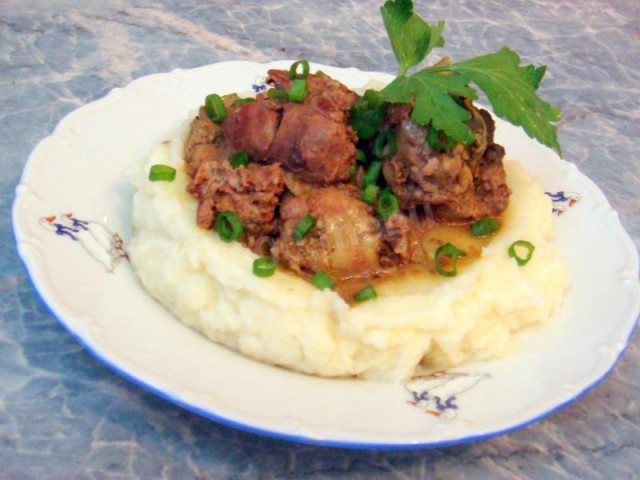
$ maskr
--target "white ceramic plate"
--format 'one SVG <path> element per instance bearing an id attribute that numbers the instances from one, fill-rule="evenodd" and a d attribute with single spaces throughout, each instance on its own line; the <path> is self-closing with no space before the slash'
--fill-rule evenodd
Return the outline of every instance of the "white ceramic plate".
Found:
<path id="1" fill-rule="evenodd" d="M 132 163 L 140 161 L 203 101 L 205 95 L 259 89 L 268 68 L 288 68 L 291 62 L 268 63 L 228 62 L 186 71 L 181 70 L 145 77 L 69 114 L 31 154 L 16 192 L 13 221 L 18 250 L 40 295 L 66 329 L 100 360 L 136 383 L 181 406 L 215 420 L 250 431 L 303 442 L 359 448 L 408 448 L 438 446 L 486 438 L 524 426 L 571 402 L 604 378 L 624 351 L 640 310 L 637 251 L 600 190 L 574 167 L 509 124 L 499 121 L 495 140 L 506 147 L 509 158 L 517 158 L 554 198 L 559 246 L 570 264 L 571 284 L 561 313 L 550 326 L 529 330 L 517 336 L 518 353 L 501 361 L 477 362 L 404 384 L 314 378 L 257 363 L 212 343 L 178 322 L 145 293 L 125 259 L 118 238 L 127 244 L 131 237 L 131 190 L 124 173 Z M 390 81 L 390 75 L 313 65 L 355 89 L 373 80 Z"/>

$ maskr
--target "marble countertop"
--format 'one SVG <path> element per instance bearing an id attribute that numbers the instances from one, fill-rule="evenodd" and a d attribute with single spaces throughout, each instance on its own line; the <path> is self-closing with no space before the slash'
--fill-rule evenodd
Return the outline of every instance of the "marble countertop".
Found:
<path id="1" fill-rule="evenodd" d="M 448 478 L 544 478 L 621 479 L 640 478 L 640 336 L 636 331 L 626 352 L 611 374 L 596 388 L 554 415 L 523 429 L 476 443 L 420 451 L 356 451 L 294 444 L 234 430 L 174 406 L 125 380 L 91 356 L 58 324 L 33 289 L 15 250 L 9 215 L 15 189 L 29 152 L 67 113 L 143 75 L 237 59 L 259 61 L 305 58 L 324 64 L 394 72 L 395 64 L 375 1 L 241 0 L 200 1 L 50 0 L 3 0 L 0 4 L 0 149 L 2 209 L 0 271 L 0 479 L 274 478 Z M 461 2 L 417 2 L 416 10 L 428 20 L 446 19 L 446 52 L 456 60 L 491 52 L 509 44 L 529 63 L 547 64 L 549 73 L 541 89 L 544 97 L 565 111 L 558 131 L 565 156 L 602 188 L 638 248 L 640 239 L 640 149 L 636 144 L 640 123 L 640 4 L 626 0 L 540 0 L 530 1 L 486 0 Z"/>

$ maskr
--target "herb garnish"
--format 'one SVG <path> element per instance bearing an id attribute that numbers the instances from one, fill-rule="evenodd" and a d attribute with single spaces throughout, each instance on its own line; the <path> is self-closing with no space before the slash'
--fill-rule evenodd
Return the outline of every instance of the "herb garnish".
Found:
<path id="1" fill-rule="evenodd" d="M 444 28 L 443 20 L 431 26 L 413 11 L 413 2 L 409 0 L 389 0 L 381 8 L 382 17 L 395 55 L 399 64 L 399 75 L 380 92 L 383 100 L 395 103 L 415 102 L 411 118 L 420 125 L 430 124 L 454 140 L 467 144 L 475 142 L 475 136 L 467 123 L 470 119 L 470 113 L 461 105 L 460 98 L 477 99 L 477 92 L 470 84 L 474 84 L 485 93 L 496 115 L 506 119 L 513 124 L 522 127 L 529 136 L 554 149 L 561 154 L 554 122 L 561 120 L 561 111 L 540 99 L 535 93 L 546 71 L 546 66 L 537 67 L 533 65 L 521 66 L 518 54 L 506 47 L 497 52 L 454 63 L 445 60 L 407 76 L 408 69 L 419 64 L 434 48 L 444 46 L 444 39 L 441 35 Z"/>

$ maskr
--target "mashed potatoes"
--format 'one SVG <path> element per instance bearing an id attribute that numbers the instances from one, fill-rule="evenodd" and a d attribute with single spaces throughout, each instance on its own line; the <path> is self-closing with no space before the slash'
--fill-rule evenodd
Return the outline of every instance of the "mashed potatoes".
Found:
<path id="1" fill-rule="evenodd" d="M 380 286 L 378 299 L 349 307 L 334 291 L 320 291 L 294 274 L 279 271 L 271 278 L 258 278 L 252 274 L 252 262 L 257 256 L 239 242 L 225 243 L 213 232 L 200 229 L 195 224 L 197 201 L 186 192 L 188 177 L 184 170 L 182 151 L 189 124 L 185 122 L 172 140 L 156 147 L 149 160 L 131 170 L 131 179 L 136 188 L 133 209 L 135 236 L 130 246 L 131 261 L 145 288 L 183 322 L 215 341 L 254 359 L 302 372 L 322 376 L 355 376 L 366 379 L 391 381 L 409 378 L 420 365 L 441 368 L 459 364 L 471 358 L 490 358 L 507 354 L 512 334 L 526 326 L 548 321 L 560 303 L 568 280 L 566 267 L 553 242 L 554 233 L 550 202 L 541 189 L 515 162 L 505 162 L 508 180 L 513 192 L 502 230 L 482 252 L 482 257 L 468 266 L 458 276 L 433 282 L 410 280 Z M 509 245 L 520 238 L 532 242 L 536 248 L 533 259 L 521 268 L 507 253 Z M 173 183 L 147 181 L 149 168 L 156 163 L 171 165 L 179 171 Z"/>

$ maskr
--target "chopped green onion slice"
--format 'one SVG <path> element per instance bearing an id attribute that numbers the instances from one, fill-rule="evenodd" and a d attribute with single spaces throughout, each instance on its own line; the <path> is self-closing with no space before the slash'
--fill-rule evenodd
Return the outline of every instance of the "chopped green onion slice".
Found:
<path id="1" fill-rule="evenodd" d="M 531 259 L 535 250 L 535 246 L 531 242 L 523 240 L 519 240 L 512 243 L 508 250 L 509 257 L 514 258 L 519 266 L 523 266 L 527 264 Z M 519 256 L 516 249 L 525 249 L 528 251 L 524 257 Z"/>
<path id="2" fill-rule="evenodd" d="M 228 159 L 229 162 L 233 168 L 237 168 L 241 166 L 247 166 L 249 163 L 249 157 L 247 153 L 245 152 L 240 152 L 230 156 Z"/>
<path id="3" fill-rule="evenodd" d="M 255 101 L 255 98 L 249 97 L 245 98 L 240 98 L 236 100 L 232 103 L 232 106 L 242 105 L 245 104 L 250 103 Z"/>
<path id="4" fill-rule="evenodd" d="M 306 78 L 309 73 L 309 62 L 306 60 L 301 60 L 293 63 L 289 70 L 289 79 L 303 78 L 302 79 Z M 298 73 L 298 67 L 302 66 L 302 73 Z"/>
<path id="5" fill-rule="evenodd" d="M 263 278 L 270 277 L 275 273 L 276 268 L 276 264 L 275 260 L 271 257 L 261 257 L 254 260 L 253 264 L 252 271 L 255 276 Z"/>
<path id="6" fill-rule="evenodd" d="M 394 193 L 388 188 L 384 188 L 382 192 L 378 201 L 377 208 L 377 212 L 384 222 L 394 213 L 399 210 L 399 204 L 398 199 Z"/>
<path id="7" fill-rule="evenodd" d="M 241 221 L 235 213 L 231 211 L 224 211 L 217 214 L 214 225 L 217 232 L 222 240 L 226 242 L 230 242 L 238 239 L 243 232 L 243 226 Z"/>
<path id="8" fill-rule="evenodd" d="M 219 123 L 223 121 L 226 117 L 227 113 L 226 108 L 222 99 L 219 95 L 215 94 L 211 94 L 206 97 L 205 102 L 205 109 L 207 114 L 214 122 Z"/>
<path id="9" fill-rule="evenodd" d="M 470 225 L 470 230 L 471 234 L 475 237 L 484 237 L 492 234 L 499 230 L 501 225 L 498 220 L 490 217 L 485 217 L 480 220 Z"/>
<path id="10" fill-rule="evenodd" d="M 287 92 L 284 91 L 276 88 L 272 88 L 268 90 L 267 91 L 267 97 L 274 100 L 287 100 L 288 98 Z"/>
<path id="11" fill-rule="evenodd" d="M 314 286 L 320 290 L 329 289 L 333 289 L 335 285 L 335 281 L 328 275 L 323 271 L 318 271 L 314 276 L 311 282 Z"/>
<path id="12" fill-rule="evenodd" d="M 306 236 L 309 232 L 316 224 L 316 219 L 309 214 L 306 214 L 299 222 L 294 229 L 294 237 L 296 240 L 300 240 Z"/>
<path id="13" fill-rule="evenodd" d="M 363 177 L 362 184 L 362 188 L 366 188 L 367 185 L 374 184 L 376 183 L 380 174 L 382 167 L 382 161 L 373 161 Z"/>
<path id="14" fill-rule="evenodd" d="M 363 302 L 368 300 L 375 299 L 377 295 L 374 289 L 371 285 L 367 285 L 367 286 L 357 292 L 354 296 L 354 300 L 358 302 Z"/>
<path id="15" fill-rule="evenodd" d="M 437 272 L 441 275 L 447 277 L 453 277 L 457 275 L 457 269 L 456 264 L 457 258 L 466 256 L 466 253 L 460 250 L 449 242 L 437 248 L 435 254 L 435 267 Z M 450 257 L 451 265 L 449 270 L 445 269 L 441 264 L 441 260 L 444 255 Z"/>
<path id="16" fill-rule="evenodd" d="M 368 184 L 364 189 L 362 196 L 362 200 L 369 205 L 373 205 L 376 199 L 379 189 L 379 187 L 375 184 Z"/>
<path id="17" fill-rule="evenodd" d="M 384 159 L 390 158 L 396 154 L 397 150 L 395 138 L 395 132 L 391 130 L 384 130 L 379 133 L 376 138 L 374 142 L 374 154 L 377 158 Z"/>
<path id="18" fill-rule="evenodd" d="M 455 144 L 455 140 L 445 135 L 444 132 L 438 130 L 431 126 L 428 133 L 427 137 L 427 141 L 429 145 L 433 150 L 440 151 L 447 151 Z"/>
<path id="19" fill-rule="evenodd" d="M 327 75 L 326 73 L 321 70 L 317 70 L 315 74 L 318 77 L 326 77 Z"/>
<path id="20" fill-rule="evenodd" d="M 359 163 L 366 163 L 366 155 L 363 150 L 359 149 L 357 149 L 356 152 L 356 161 Z"/>
<path id="21" fill-rule="evenodd" d="M 355 178 L 357 174 L 358 169 L 358 165 L 355 163 L 351 165 L 349 169 L 349 180 L 351 180 Z"/>
<path id="22" fill-rule="evenodd" d="M 150 169 L 148 177 L 149 181 L 162 181 L 171 182 L 175 179 L 176 173 L 176 169 L 170 166 L 161 164 L 154 164 Z"/>
<path id="23" fill-rule="evenodd" d="M 308 89 L 307 86 L 307 81 L 304 79 L 293 79 L 290 90 L 288 93 L 288 99 L 293 102 L 302 102 L 306 98 Z"/>

